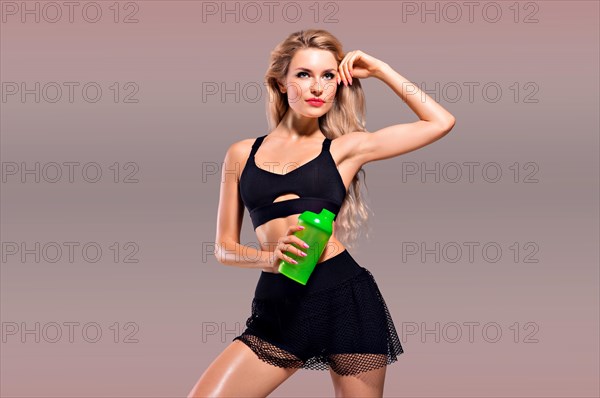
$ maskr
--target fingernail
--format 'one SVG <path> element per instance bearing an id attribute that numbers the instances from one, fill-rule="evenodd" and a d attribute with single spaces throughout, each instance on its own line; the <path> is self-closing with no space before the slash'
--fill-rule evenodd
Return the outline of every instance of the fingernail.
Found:
<path id="1" fill-rule="evenodd" d="M 304 229 L 306 227 L 302 226 L 299 226 L 300 229 Z"/>
<path id="2" fill-rule="evenodd" d="M 292 259 L 292 261 L 294 264 L 298 264 L 298 262 Z"/>
<path id="3" fill-rule="evenodd" d="M 310 247 L 307 243 L 303 243 L 303 245 L 305 248 L 309 248 Z"/>
<path id="4" fill-rule="evenodd" d="M 307 256 L 308 255 L 304 252 L 301 252 L 302 257 L 303 256 Z"/>

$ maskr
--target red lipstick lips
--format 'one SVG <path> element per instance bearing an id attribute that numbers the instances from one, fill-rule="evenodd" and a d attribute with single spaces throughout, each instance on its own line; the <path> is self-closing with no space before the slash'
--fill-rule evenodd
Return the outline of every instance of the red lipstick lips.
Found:
<path id="1" fill-rule="evenodd" d="M 315 98 L 308 99 L 307 101 L 310 105 L 318 107 L 322 106 L 325 103 L 324 100 L 320 99 L 315 97 Z"/>

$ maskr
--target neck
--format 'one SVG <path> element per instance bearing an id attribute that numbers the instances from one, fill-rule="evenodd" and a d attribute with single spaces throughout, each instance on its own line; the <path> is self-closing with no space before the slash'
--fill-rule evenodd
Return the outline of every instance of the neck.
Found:
<path id="1" fill-rule="evenodd" d="M 297 140 L 317 136 L 323 136 L 319 126 L 318 119 L 316 118 L 311 118 L 300 115 L 294 112 L 289 108 L 283 118 L 274 130 L 275 135 L 284 136 L 290 139 Z"/>

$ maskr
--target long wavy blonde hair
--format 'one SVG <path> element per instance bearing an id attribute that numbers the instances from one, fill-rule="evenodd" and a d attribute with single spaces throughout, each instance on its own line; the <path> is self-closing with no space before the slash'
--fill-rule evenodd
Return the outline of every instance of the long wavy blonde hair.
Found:
<path id="1" fill-rule="evenodd" d="M 270 130 L 275 129 L 289 108 L 287 93 L 282 93 L 279 89 L 278 82 L 284 82 L 291 61 L 296 52 L 301 49 L 312 48 L 330 51 L 336 59 L 338 66 L 345 56 L 340 41 L 327 31 L 322 29 L 308 29 L 295 32 L 291 34 L 274 48 L 270 55 L 269 65 L 265 77 L 265 83 L 269 94 L 266 106 L 266 112 Z M 364 93 L 358 78 L 352 78 L 353 84 L 346 87 L 342 83 L 338 87 L 332 108 L 317 120 L 321 130 L 326 137 L 332 139 L 354 131 L 366 131 L 365 124 L 366 107 Z M 369 227 L 368 222 L 370 209 L 361 193 L 361 180 L 358 174 L 362 173 L 366 189 L 366 174 L 362 166 L 351 182 L 348 192 L 336 219 L 335 232 L 336 237 L 348 248 L 353 248 L 362 230 L 366 227 L 365 236 L 369 238 Z"/>

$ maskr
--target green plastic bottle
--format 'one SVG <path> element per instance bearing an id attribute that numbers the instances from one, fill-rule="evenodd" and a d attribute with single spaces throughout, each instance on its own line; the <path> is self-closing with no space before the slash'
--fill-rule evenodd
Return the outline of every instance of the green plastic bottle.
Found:
<path id="1" fill-rule="evenodd" d="M 309 211 L 305 211 L 300 215 L 298 224 L 305 227 L 303 230 L 297 231 L 293 234 L 309 245 L 309 248 L 299 247 L 299 249 L 307 253 L 307 257 L 299 256 L 292 252 L 286 252 L 285 254 L 297 261 L 298 264 L 289 263 L 284 260 L 281 261 L 278 270 L 282 274 L 291 279 L 305 286 L 325 248 L 332 233 L 333 218 L 336 214 L 324 208 L 319 214 Z M 298 245 L 294 244 L 295 248 Z"/>

